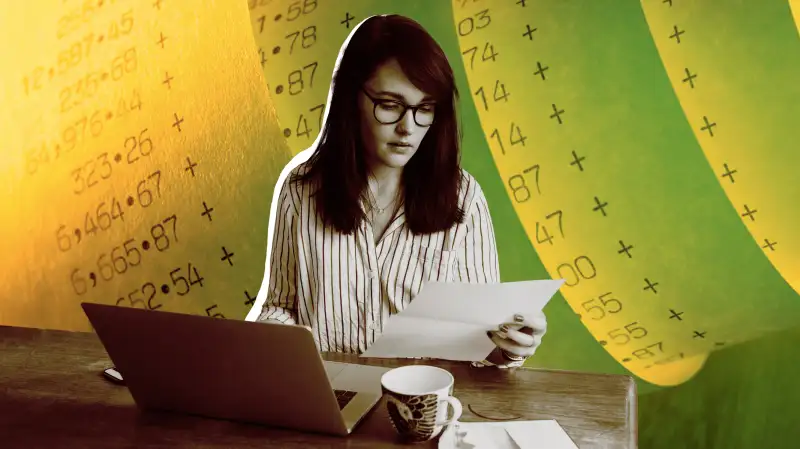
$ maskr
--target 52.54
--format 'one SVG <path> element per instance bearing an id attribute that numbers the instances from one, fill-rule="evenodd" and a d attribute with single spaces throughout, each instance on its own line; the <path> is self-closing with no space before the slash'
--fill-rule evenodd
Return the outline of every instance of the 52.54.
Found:
<path id="1" fill-rule="evenodd" d="M 116 305 L 121 305 L 127 302 L 127 306 L 136 308 L 139 307 L 149 310 L 155 310 L 164 306 L 156 301 L 156 295 L 158 290 L 153 282 L 147 282 L 140 287 L 131 291 L 126 295 L 117 298 Z M 186 276 L 184 276 L 184 272 L 182 267 L 171 270 L 169 274 L 175 292 L 180 296 L 188 294 L 193 286 L 198 285 L 202 288 L 204 279 L 193 264 L 189 263 L 185 270 Z M 160 291 L 166 296 L 170 291 L 169 285 L 163 284 Z"/>

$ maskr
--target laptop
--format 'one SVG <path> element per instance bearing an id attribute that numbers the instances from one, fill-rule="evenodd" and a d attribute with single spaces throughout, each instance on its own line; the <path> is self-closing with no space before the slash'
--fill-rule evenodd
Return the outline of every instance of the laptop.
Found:
<path id="1" fill-rule="evenodd" d="M 83 302 L 81 306 L 139 408 L 168 411 L 219 419 L 266 425 L 316 433 L 348 436 L 381 399 L 380 376 L 389 369 L 384 368 L 323 361 L 309 328 L 302 326 L 265 322 L 252 322 Z"/>

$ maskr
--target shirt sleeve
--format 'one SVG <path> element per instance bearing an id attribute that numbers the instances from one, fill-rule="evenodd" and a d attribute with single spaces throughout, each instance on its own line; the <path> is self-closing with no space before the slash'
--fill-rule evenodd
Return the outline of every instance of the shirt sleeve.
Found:
<path id="1" fill-rule="evenodd" d="M 257 321 L 275 321 L 286 324 L 297 324 L 297 247 L 295 239 L 297 227 L 297 212 L 292 200 L 290 185 L 287 181 L 282 187 L 275 213 L 276 213 L 270 260 L 268 268 L 269 278 L 266 299 Z"/>
<path id="2" fill-rule="evenodd" d="M 499 265 L 494 230 L 486 199 L 480 187 L 475 183 L 475 194 L 465 217 L 466 233 L 462 252 L 458 258 L 459 269 L 457 271 L 459 282 L 478 283 L 499 283 Z"/>

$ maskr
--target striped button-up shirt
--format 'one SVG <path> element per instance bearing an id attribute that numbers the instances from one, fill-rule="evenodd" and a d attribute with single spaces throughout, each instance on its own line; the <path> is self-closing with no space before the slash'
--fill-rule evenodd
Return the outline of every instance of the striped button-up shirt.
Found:
<path id="1" fill-rule="evenodd" d="M 401 207 L 376 245 L 372 227 L 366 219 L 352 235 L 342 234 L 324 224 L 316 212 L 315 202 L 310 196 L 310 186 L 290 182 L 290 173 L 279 192 L 273 236 L 266 300 L 257 321 L 271 320 L 310 327 L 320 351 L 362 354 L 380 334 L 389 317 L 402 311 L 415 297 L 426 281 L 489 283 L 499 282 L 499 268 L 493 227 L 485 196 L 474 178 L 462 169 L 462 186 L 458 200 L 465 213 L 465 221 L 444 231 L 422 235 L 413 235 L 405 224 L 404 212 Z"/>

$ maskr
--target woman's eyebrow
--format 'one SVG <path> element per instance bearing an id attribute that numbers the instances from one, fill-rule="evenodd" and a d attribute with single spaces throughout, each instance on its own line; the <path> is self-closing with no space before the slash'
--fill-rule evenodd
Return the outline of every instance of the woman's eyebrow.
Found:
<path id="1" fill-rule="evenodd" d="M 376 95 L 381 96 L 388 96 L 398 100 L 405 103 L 408 103 L 407 99 L 401 94 L 394 92 L 382 90 L 377 92 L 376 91 Z M 433 97 L 427 95 L 421 100 L 420 104 L 433 101 Z"/>

